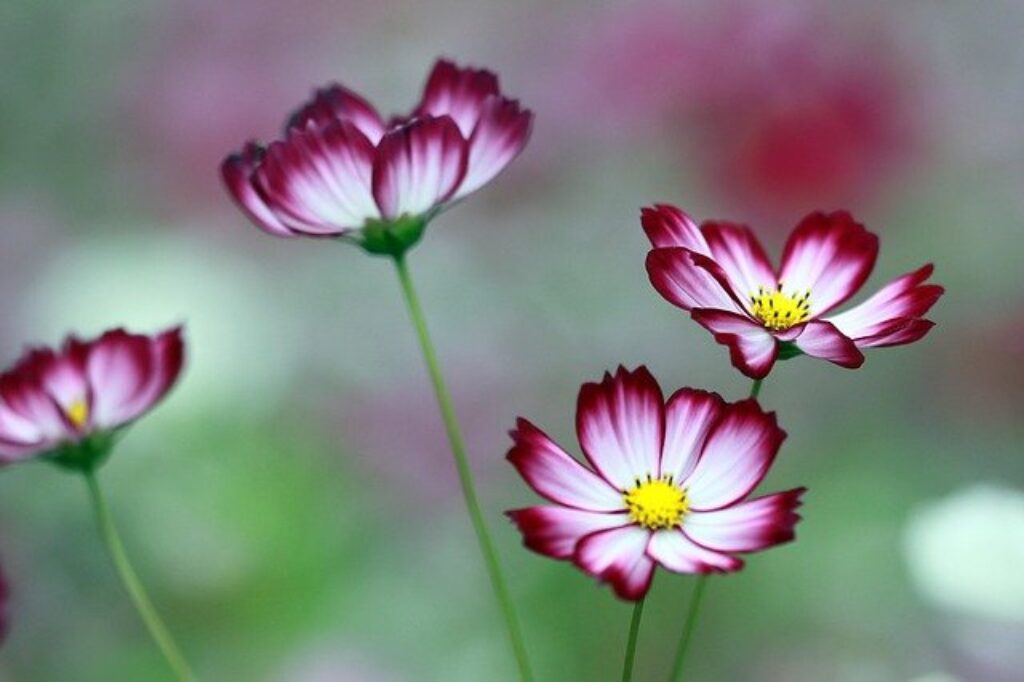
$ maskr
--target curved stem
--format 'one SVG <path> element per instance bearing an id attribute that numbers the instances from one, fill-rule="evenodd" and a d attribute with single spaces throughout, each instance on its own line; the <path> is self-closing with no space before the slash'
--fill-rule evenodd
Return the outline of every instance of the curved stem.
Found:
<path id="1" fill-rule="evenodd" d="M 688 647 L 692 637 L 701 605 L 708 575 L 698 575 L 687 616 L 670 675 L 670 682 L 675 682 L 680 679 Z"/>
<path id="2" fill-rule="evenodd" d="M 634 606 L 626 648 L 624 658 L 622 677 L 622 682 L 629 682 L 631 681 L 639 630 L 645 601 L 645 598 L 641 598 Z"/>
<path id="3" fill-rule="evenodd" d="M 521 680 L 529 682 L 533 679 L 523 638 L 513 603 L 499 564 L 496 550 L 487 528 L 477 495 L 465 448 L 449 393 L 429 334 L 424 316 L 404 258 L 397 255 L 395 262 L 404 297 L 417 334 L 445 425 L 467 509 L 474 528 L 494 592 L 501 608 L 509 637 L 518 666 Z"/>
<path id="4" fill-rule="evenodd" d="M 124 586 L 129 594 L 134 605 L 150 634 L 179 680 L 186 682 L 193 682 L 195 678 L 169 631 L 159 616 L 129 560 L 115 526 L 107 503 L 94 472 L 84 472 L 100 533 Z"/>

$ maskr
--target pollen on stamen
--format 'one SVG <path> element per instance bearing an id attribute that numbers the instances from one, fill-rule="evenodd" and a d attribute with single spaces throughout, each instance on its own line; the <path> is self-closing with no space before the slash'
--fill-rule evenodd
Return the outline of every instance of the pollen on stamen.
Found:
<path id="1" fill-rule="evenodd" d="M 680 525 L 683 517 L 689 508 L 686 492 L 674 484 L 672 475 L 666 475 L 656 479 L 649 475 L 646 480 L 625 492 L 623 498 L 627 506 L 630 519 L 648 530 L 660 530 Z"/>
<path id="2" fill-rule="evenodd" d="M 88 404 L 83 400 L 76 400 L 69 405 L 65 412 L 67 419 L 76 429 L 81 429 L 87 423 L 89 416 L 89 411 Z"/>
<path id="3" fill-rule="evenodd" d="M 770 290 L 760 285 L 756 294 L 751 295 L 751 313 L 767 328 L 774 331 L 781 331 L 803 322 L 809 318 L 810 302 L 809 304 L 810 292 L 787 294 L 782 291 L 783 286 L 780 282 L 775 289 Z"/>

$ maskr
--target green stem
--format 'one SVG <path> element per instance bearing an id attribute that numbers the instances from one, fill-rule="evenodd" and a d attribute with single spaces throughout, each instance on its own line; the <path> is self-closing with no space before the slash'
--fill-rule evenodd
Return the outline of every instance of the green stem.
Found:
<path id="1" fill-rule="evenodd" d="M 763 379 L 757 379 L 753 381 L 750 393 L 750 398 L 757 398 L 760 392 L 763 381 Z"/>
<path id="2" fill-rule="evenodd" d="M 689 644 L 692 638 L 708 577 L 704 573 L 697 578 L 689 609 L 670 675 L 669 682 L 675 682 L 680 679 Z"/>
<path id="3" fill-rule="evenodd" d="M 636 648 L 645 599 L 641 598 L 634 606 L 626 648 L 624 658 L 622 677 L 622 682 L 630 682 L 632 677 Z"/>
<path id="4" fill-rule="evenodd" d="M 170 633 L 158 614 L 135 571 L 130 563 L 113 521 L 111 513 L 94 472 L 89 471 L 84 473 L 95 512 L 100 534 L 123 583 L 136 609 L 152 637 L 177 677 L 183 682 L 193 682 L 195 678 Z"/>
<path id="5" fill-rule="evenodd" d="M 529 682 L 533 679 L 523 638 L 513 603 L 499 564 L 495 547 L 487 528 L 477 495 L 465 448 L 454 410 L 427 327 L 404 257 L 396 256 L 395 264 L 408 310 L 417 334 L 444 422 L 468 512 L 471 519 L 493 588 L 503 614 L 508 634 L 518 666 L 521 680 Z"/>

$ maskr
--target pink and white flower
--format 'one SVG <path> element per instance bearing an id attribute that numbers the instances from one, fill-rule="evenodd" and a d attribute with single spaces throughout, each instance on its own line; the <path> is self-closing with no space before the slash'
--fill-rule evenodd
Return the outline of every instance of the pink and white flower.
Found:
<path id="1" fill-rule="evenodd" d="M 578 438 L 589 467 L 576 460 L 529 421 L 520 418 L 511 434 L 515 444 L 506 456 L 535 491 L 555 504 L 508 511 L 522 533 L 526 547 L 552 558 L 573 561 L 580 569 L 610 584 L 621 598 L 637 601 L 647 593 L 657 564 L 676 573 L 733 572 L 744 566 L 735 554 L 762 550 L 794 539 L 803 488 L 745 500 L 766 475 L 785 436 L 772 413 L 765 413 L 753 399 L 728 404 L 718 394 L 684 387 L 665 401 L 660 386 L 644 366 L 630 372 L 621 367 L 614 377 L 607 373 L 601 383 L 585 383 L 580 390 L 576 422 Z"/>
<path id="2" fill-rule="evenodd" d="M 715 340 L 729 348 L 733 365 L 754 380 L 767 376 L 777 359 L 803 354 L 824 359 L 844 367 L 857 368 L 864 362 L 862 349 L 907 344 L 921 339 L 935 324 L 922 317 L 945 291 L 941 286 L 925 283 L 934 270 L 931 263 L 895 279 L 866 301 L 840 314 L 828 314 L 858 291 L 873 270 L 878 252 L 878 237 L 856 222 L 847 211 L 809 213 L 797 226 L 785 245 L 779 270 L 773 268 L 757 238 L 747 226 L 711 220 L 698 227 L 691 217 L 672 205 L 658 205 L 642 210 L 642 225 L 654 248 L 648 253 L 646 266 L 652 284 L 670 303 L 690 312 L 693 319 L 713 333 Z"/>
<path id="3" fill-rule="evenodd" d="M 501 93 L 497 77 L 489 71 L 460 67 L 440 59 L 429 76 L 421 101 L 410 114 L 385 120 L 367 100 L 337 83 L 317 91 L 313 98 L 287 120 L 285 136 L 265 147 L 253 141 L 224 161 L 221 168 L 224 182 L 241 209 L 263 230 L 282 237 L 307 236 L 348 237 L 366 245 L 367 227 L 407 220 L 424 223 L 441 210 L 488 183 L 522 151 L 530 132 L 533 114 Z"/>
<path id="4" fill-rule="evenodd" d="M 152 336 L 132 334 L 120 329 L 109 331 L 96 339 L 85 341 L 70 336 L 61 349 L 41 348 L 30 349 L 15 365 L 0 376 L 0 465 L 40 455 L 51 456 L 70 466 L 91 465 L 109 449 L 108 436 L 150 410 L 174 385 L 183 366 L 184 346 L 180 327 Z"/>

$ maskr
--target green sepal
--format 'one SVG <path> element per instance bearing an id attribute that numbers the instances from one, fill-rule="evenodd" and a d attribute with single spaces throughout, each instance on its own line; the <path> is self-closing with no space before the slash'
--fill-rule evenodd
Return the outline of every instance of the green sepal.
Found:
<path id="1" fill-rule="evenodd" d="M 427 216 L 402 216 L 394 220 L 388 221 L 369 220 L 361 231 L 361 236 L 357 239 L 356 243 L 369 253 L 377 255 L 386 255 L 396 258 L 403 256 L 407 250 L 417 243 L 423 235 L 428 221 Z"/>
<path id="2" fill-rule="evenodd" d="M 786 360 L 794 358 L 804 354 L 796 345 L 793 341 L 779 341 L 779 349 L 777 359 L 780 360 Z"/>
<path id="3" fill-rule="evenodd" d="M 65 443 L 43 455 L 43 458 L 62 468 L 84 473 L 89 473 L 98 469 L 106 460 L 112 450 L 117 437 L 117 431 L 101 431 L 93 433 L 76 443 Z"/>

